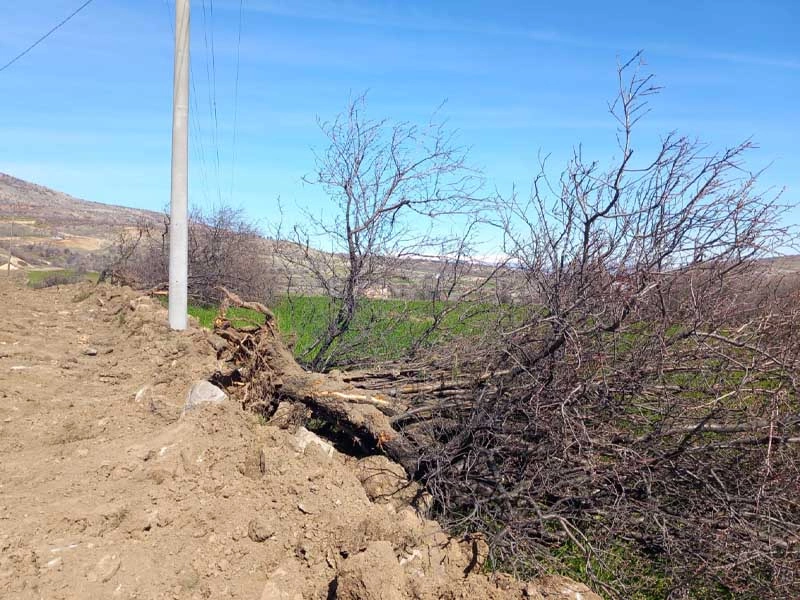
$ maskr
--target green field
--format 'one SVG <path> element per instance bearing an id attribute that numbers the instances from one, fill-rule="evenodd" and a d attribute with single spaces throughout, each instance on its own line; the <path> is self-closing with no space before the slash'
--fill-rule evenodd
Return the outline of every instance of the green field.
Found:
<path id="1" fill-rule="evenodd" d="M 78 283 L 82 281 L 90 281 L 96 283 L 99 278 L 99 273 L 91 271 L 89 272 L 70 269 L 60 269 L 58 270 L 37 270 L 29 271 L 27 275 L 28 285 L 35 288 L 48 287 L 55 285 L 61 285 L 73 283 Z"/>
<path id="2" fill-rule="evenodd" d="M 264 317 L 260 313 L 248 309 L 234 308 L 230 308 L 227 313 L 227 316 L 235 327 L 242 327 L 255 324 L 259 325 L 264 323 Z M 188 309 L 189 315 L 198 319 L 201 326 L 211 330 L 218 311 L 217 307 L 205 307 L 190 305 Z M 160 299 L 166 304 L 166 298 L 161 295 Z"/>
<path id="3" fill-rule="evenodd" d="M 482 335 L 488 327 L 506 316 L 495 304 L 465 303 L 459 306 L 449 305 L 443 302 L 387 299 L 363 300 L 350 331 L 341 337 L 331 351 L 339 354 L 338 362 L 355 363 L 371 360 L 391 360 L 403 357 L 416 345 L 423 345 L 454 336 L 476 337 Z M 326 297 L 314 296 L 291 296 L 283 299 L 271 307 L 276 315 L 280 331 L 292 346 L 295 354 L 301 361 L 308 362 L 314 359 L 317 353 L 316 343 L 336 309 L 336 304 Z M 235 326 L 263 323 L 263 316 L 251 310 L 232 308 L 227 315 Z M 197 318 L 203 327 L 211 328 L 217 313 L 217 307 L 190 306 L 189 314 Z"/>

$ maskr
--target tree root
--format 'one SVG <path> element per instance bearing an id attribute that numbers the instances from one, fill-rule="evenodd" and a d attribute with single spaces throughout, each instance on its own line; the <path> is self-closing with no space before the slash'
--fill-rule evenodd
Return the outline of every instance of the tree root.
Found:
<path id="1" fill-rule="evenodd" d="M 410 476 L 414 476 L 418 467 L 419 452 L 415 444 L 392 426 L 392 420 L 405 411 L 405 407 L 381 394 L 365 388 L 354 386 L 341 378 L 305 371 L 296 361 L 280 337 L 273 313 L 261 303 L 246 302 L 224 288 L 219 288 L 226 296 L 215 323 L 215 333 L 229 342 L 229 350 L 224 357 L 231 366 L 227 373 L 218 373 L 216 379 L 222 381 L 240 381 L 236 393 L 241 395 L 244 406 L 271 413 L 280 401 L 298 402 L 309 408 L 316 417 L 330 423 L 354 438 L 369 452 L 383 453 L 403 467 Z M 265 325 L 243 329 L 234 329 L 224 315 L 229 305 L 248 308 L 265 315 Z"/>

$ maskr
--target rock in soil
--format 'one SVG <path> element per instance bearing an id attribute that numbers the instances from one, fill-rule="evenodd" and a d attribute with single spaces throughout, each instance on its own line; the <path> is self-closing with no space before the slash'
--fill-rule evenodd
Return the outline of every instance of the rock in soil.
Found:
<path id="1" fill-rule="evenodd" d="M 364 551 L 349 557 L 345 560 L 340 570 L 336 583 L 336 598 L 342 600 L 403 600 L 405 593 L 405 575 L 394 553 L 392 544 L 387 541 L 377 541 L 370 544 Z"/>
<path id="2" fill-rule="evenodd" d="M 248 535 L 251 540 L 255 542 L 263 542 L 272 537 L 275 533 L 275 527 L 268 521 L 262 517 L 255 517 L 250 522 L 248 528 Z"/>
<path id="3" fill-rule="evenodd" d="M 184 407 L 184 412 L 187 412 L 205 404 L 218 404 L 225 401 L 229 398 L 225 392 L 204 379 L 193 384 L 187 395 L 187 398 Z"/>

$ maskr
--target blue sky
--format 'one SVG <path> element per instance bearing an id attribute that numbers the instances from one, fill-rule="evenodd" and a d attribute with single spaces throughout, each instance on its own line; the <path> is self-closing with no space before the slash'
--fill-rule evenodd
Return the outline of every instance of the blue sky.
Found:
<path id="1" fill-rule="evenodd" d="M 769 167 L 762 186 L 786 187 L 786 201 L 800 200 L 800 155 L 795 145 L 800 129 L 800 100 L 800 4 L 794 0 L 657 2 L 626 1 L 604 2 L 421 1 L 245 0 L 241 47 L 237 46 L 240 0 L 214 0 L 193 1 L 193 68 L 191 203 L 207 205 L 220 197 L 267 224 L 277 219 L 277 197 L 288 207 L 288 221 L 295 219 L 295 204 L 321 211 L 326 202 L 320 191 L 301 182 L 314 166 L 312 149 L 325 146 L 315 119 L 334 117 L 352 95 L 369 89 L 369 113 L 400 120 L 423 121 L 445 100 L 441 113 L 471 151 L 472 162 L 485 171 L 489 184 L 506 193 L 514 183 L 527 190 L 541 151 L 552 154 L 553 164 L 563 161 L 575 144 L 583 142 L 585 154 L 604 161 L 614 154 L 614 126 L 605 104 L 614 94 L 616 62 L 641 49 L 664 91 L 652 101 L 652 112 L 638 132 L 643 140 L 676 129 L 721 147 L 752 137 L 762 148 L 750 155 L 750 169 Z M 85 11 L 0 76 L 0 170 L 87 199 L 159 210 L 169 202 L 173 0 L 96 0 Z M 0 41 L 0 64 L 11 58 L 80 4 L 79 0 L 30 0 L 5 3 Z M 241 57 L 235 156 L 233 148 L 237 53 Z M 800 221 L 797 210 L 789 219 Z"/>

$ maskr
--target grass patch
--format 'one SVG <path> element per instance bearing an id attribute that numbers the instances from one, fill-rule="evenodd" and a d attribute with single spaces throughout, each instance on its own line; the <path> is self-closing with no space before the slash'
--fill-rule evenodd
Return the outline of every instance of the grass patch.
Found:
<path id="1" fill-rule="evenodd" d="M 426 343 L 435 343 L 449 337 L 479 337 L 503 318 L 509 318 L 509 311 L 490 303 L 463 303 L 457 306 L 444 303 L 419 300 L 363 299 L 350 331 L 339 340 L 331 351 L 340 353 L 341 362 L 350 363 L 372 360 L 390 360 L 404 357 L 421 339 Z M 290 296 L 282 299 L 271 307 L 276 316 L 280 332 L 293 348 L 295 356 L 302 361 L 311 362 L 318 352 L 316 346 L 337 306 L 336 302 L 321 296 Z M 248 309 L 230 308 L 227 316 L 235 327 L 264 324 L 264 315 Z M 206 307 L 190 305 L 188 311 L 203 327 L 211 329 L 219 309 L 215 306 Z M 440 319 L 434 332 L 430 331 L 438 315 L 448 308 L 453 308 Z M 523 316 L 512 313 L 510 317 L 515 320 Z M 159 299 L 166 304 L 168 300 L 163 296 Z"/>
<path id="2" fill-rule="evenodd" d="M 265 316 L 253 310 L 233 307 L 228 309 L 227 317 L 231 322 L 234 327 L 241 327 L 257 325 L 263 325 Z M 197 318 L 202 327 L 212 329 L 218 311 L 218 307 L 211 307 L 189 306 L 188 311 L 189 315 Z"/>
<path id="3" fill-rule="evenodd" d="M 622 583 L 630 592 L 628 598 L 632 600 L 666 600 L 673 585 L 670 576 L 666 574 L 664 565 L 654 558 L 643 556 L 633 545 L 620 543 L 605 551 L 601 560 L 595 555 L 588 558 L 569 541 L 553 551 L 554 556 L 561 563 L 560 574 L 576 580 L 588 583 L 594 580 L 601 583 L 611 585 Z M 623 581 L 618 581 L 616 574 L 624 573 Z M 719 596 L 720 600 L 728 596 Z"/>
<path id="4" fill-rule="evenodd" d="M 99 278 L 99 273 L 83 271 L 71 269 L 63 269 L 61 270 L 34 270 L 28 272 L 28 285 L 33 288 L 38 289 L 60 285 L 64 285 L 78 283 L 85 281 L 89 281 L 96 284 Z"/>
<path id="5" fill-rule="evenodd" d="M 363 299 L 349 332 L 342 336 L 330 351 L 339 353 L 342 362 L 359 362 L 369 360 L 392 360 L 404 357 L 417 343 L 435 343 L 449 337 L 478 337 L 502 316 L 498 306 L 486 303 L 463 303 L 457 306 L 444 303 L 420 300 L 376 299 Z M 314 296 L 291 296 L 283 299 L 273 307 L 281 333 L 293 343 L 295 355 L 303 361 L 312 361 L 317 354 L 316 344 L 338 307 L 336 302 L 326 297 Z M 440 317 L 436 329 L 430 331 L 436 320 L 446 309 L 452 309 Z"/>
<path id="6" fill-rule="evenodd" d="M 231 322 L 234 327 L 243 327 L 255 325 L 260 325 L 264 323 L 264 315 L 252 310 L 234 307 L 228 308 L 227 317 Z M 188 314 L 198 320 L 201 326 L 207 329 L 213 329 L 214 325 L 214 321 L 218 313 L 218 307 L 214 306 L 208 306 L 188 305 Z M 158 295 L 157 299 L 165 308 L 168 304 L 168 296 Z"/>

